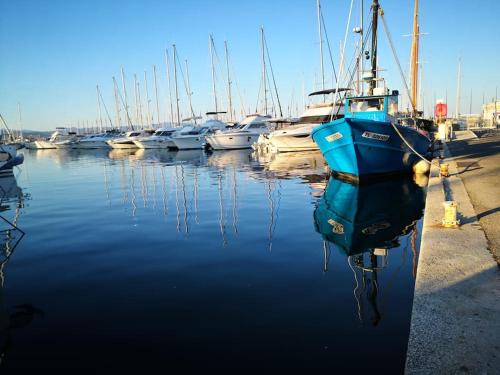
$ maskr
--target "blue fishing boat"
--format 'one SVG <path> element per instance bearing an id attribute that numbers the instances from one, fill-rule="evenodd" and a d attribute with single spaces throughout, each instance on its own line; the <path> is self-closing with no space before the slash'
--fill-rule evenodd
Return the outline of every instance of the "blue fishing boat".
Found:
<path id="1" fill-rule="evenodd" d="M 347 255 L 353 255 L 369 251 L 375 248 L 393 248 L 399 245 L 398 240 L 399 236 L 405 235 L 413 228 L 415 223 L 422 217 L 425 200 L 424 189 L 415 184 L 409 176 L 399 176 L 361 185 L 353 184 L 331 177 L 322 197 L 318 202 L 314 215 L 315 228 L 327 241 L 336 244 L 340 250 Z"/>
<path id="2" fill-rule="evenodd" d="M 369 84 L 367 95 L 357 96 L 345 96 L 345 114 L 343 118 L 316 127 L 312 133 L 313 140 L 316 142 L 333 173 L 356 181 L 382 175 L 395 174 L 410 171 L 415 164 L 421 160 L 419 155 L 427 155 L 431 142 L 426 132 L 415 126 L 403 125 L 398 122 L 398 100 L 399 92 L 395 90 L 391 92 L 384 87 L 377 87 L 377 82 L 381 81 L 377 76 L 377 53 L 376 30 L 379 2 L 374 0 L 373 5 L 371 70 L 366 77 Z"/>

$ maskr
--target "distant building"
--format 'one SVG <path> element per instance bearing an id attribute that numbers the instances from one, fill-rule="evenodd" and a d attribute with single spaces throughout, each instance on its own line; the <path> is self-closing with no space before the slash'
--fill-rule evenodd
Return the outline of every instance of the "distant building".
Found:
<path id="1" fill-rule="evenodd" d="M 490 103 L 485 104 L 482 106 L 483 110 L 483 123 L 485 127 L 496 127 L 500 125 L 500 100 L 495 101 Z"/>

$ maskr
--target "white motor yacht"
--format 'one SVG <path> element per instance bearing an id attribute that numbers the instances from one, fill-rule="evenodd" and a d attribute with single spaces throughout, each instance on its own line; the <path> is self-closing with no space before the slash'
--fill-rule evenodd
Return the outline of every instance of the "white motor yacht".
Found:
<path id="1" fill-rule="evenodd" d="M 94 134 L 83 137 L 77 141 L 73 144 L 73 148 L 80 149 L 89 149 L 108 148 L 110 147 L 107 142 L 108 141 L 115 139 L 119 137 L 120 133 L 113 131 L 107 131 L 104 133 Z"/>
<path id="2" fill-rule="evenodd" d="M 309 105 L 299 119 L 297 123 L 282 129 L 271 132 L 267 138 L 269 146 L 272 151 L 281 152 L 320 150 L 310 135 L 312 130 L 320 124 L 330 122 L 336 119 L 344 117 L 344 105 L 339 103 L 335 107 L 331 101 Z M 310 95 L 326 95 L 334 93 L 335 89 L 311 93 Z M 339 91 L 344 91 L 347 89 L 339 89 Z"/>
<path id="3" fill-rule="evenodd" d="M 179 129 L 169 127 L 169 128 L 158 128 L 154 134 L 148 137 L 141 137 L 133 141 L 137 147 L 141 149 L 157 149 L 174 148 L 176 147 L 171 137 L 176 131 L 179 131 Z"/>
<path id="4" fill-rule="evenodd" d="M 256 114 L 248 116 L 240 123 L 231 129 L 219 131 L 213 133 L 206 136 L 206 140 L 212 149 L 216 150 L 239 149 L 251 148 L 253 143 L 256 142 L 261 134 L 269 132 L 269 116 L 263 116 Z"/>
<path id="5" fill-rule="evenodd" d="M 124 136 L 119 138 L 108 140 L 107 144 L 114 149 L 134 149 L 138 146 L 133 142 L 138 139 L 149 136 L 154 133 L 154 130 L 144 130 L 142 131 L 130 131 L 126 132 Z"/>
<path id="6" fill-rule="evenodd" d="M 62 127 L 57 127 L 55 132 L 51 136 L 48 140 L 37 140 L 33 143 L 36 149 L 54 149 L 58 148 L 57 143 L 69 140 L 74 140 L 76 137 L 76 133 L 70 131 L 66 128 Z"/>
<path id="7" fill-rule="evenodd" d="M 213 133 L 218 130 L 222 130 L 226 128 L 226 124 L 219 120 L 214 119 L 210 119 L 202 125 L 192 127 L 191 130 L 184 129 L 177 133 L 173 133 L 172 140 L 177 148 L 181 150 L 186 149 L 200 149 L 204 147 L 206 142 L 205 140 L 205 136 Z"/>

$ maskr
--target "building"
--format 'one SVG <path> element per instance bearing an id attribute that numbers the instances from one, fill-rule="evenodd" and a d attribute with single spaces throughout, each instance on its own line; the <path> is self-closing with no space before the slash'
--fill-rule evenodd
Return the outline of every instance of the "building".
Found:
<path id="1" fill-rule="evenodd" d="M 500 100 L 499 100 L 489 103 L 485 104 L 482 106 L 483 110 L 483 122 L 485 127 L 498 127 L 500 124 Z"/>

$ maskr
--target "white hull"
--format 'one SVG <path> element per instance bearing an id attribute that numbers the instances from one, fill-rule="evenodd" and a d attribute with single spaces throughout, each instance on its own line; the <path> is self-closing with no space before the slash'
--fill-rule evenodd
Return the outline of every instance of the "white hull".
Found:
<path id="1" fill-rule="evenodd" d="M 134 141 L 135 144 L 138 148 L 143 149 L 161 149 L 174 148 L 176 147 L 174 143 L 171 139 L 152 139 L 150 140 Z"/>
<path id="2" fill-rule="evenodd" d="M 319 150 L 319 148 L 313 140 L 311 136 L 312 129 L 317 125 L 312 124 L 310 125 L 295 127 L 290 127 L 285 129 L 272 132 L 268 137 L 268 141 L 271 148 L 278 152 L 308 151 L 313 150 Z"/>
<path id="3" fill-rule="evenodd" d="M 79 149 L 93 149 L 106 148 L 106 149 L 110 147 L 106 142 L 106 141 L 82 141 L 75 143 L 72 148 Z"/>
<path id="4" fill-rule="evenodd" d="M 131 139 L 130 141 L 124 142 L 114 142 L 110 141 L 108 144 L 111 148 L 116 149 L 136 149 L 137 147 L 137 146 Z"/>
<path id="5" fill-rule="evenodd" d="M 205 137 L 202 135 L 194 135 L 190 136 L 183 136 L 171 138 L 177 148 L 180 150 L 195 149 L 200 149 L 204 147 L 205 141 Z"/>
<path id="6" fill-rule="evenodd" d="M 240 133 L 237 132 L 233 133 L 226 133 L 228 134 L 220 133 L 211 135 L 206 137 L 207 143 L 215 150 L 219 150 L 242 149 L 251 148 L 254 143 L 258 140 L 260 134 L 254 133 Z"/>
<path id="7" fill-rule="evenodd" d="M 51 142 L 43 140 L 38 140 L 34 142 L 35 146 L 35 149 L 54 149 L 58 148 Z"/>

